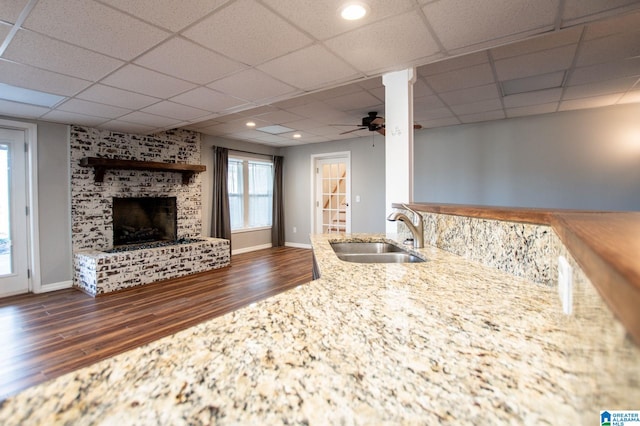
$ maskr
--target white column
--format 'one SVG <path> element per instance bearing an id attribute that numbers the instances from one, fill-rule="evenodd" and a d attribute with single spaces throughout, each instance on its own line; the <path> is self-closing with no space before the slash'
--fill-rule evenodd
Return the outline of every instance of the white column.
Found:
<path id="1" fill-rule="evenodd" d="M 413 201 L 413 85 L 415 81 L 415 69 L 411 68 L 382 75 L 385 88 L 385 169 L 386 217 L 392 212 L 392 203 L 397 202 L 409 203 Z M 387 221 L 386 232 L 397 232 L 397 223 Z"/>

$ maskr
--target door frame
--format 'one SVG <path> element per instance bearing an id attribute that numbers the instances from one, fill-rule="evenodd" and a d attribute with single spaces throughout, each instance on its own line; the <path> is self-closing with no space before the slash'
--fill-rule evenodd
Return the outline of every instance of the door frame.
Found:
<path id="1" fill-rule="evenodd" d="M 28 290 L 37 293 L 41 292 L 41 285 L 39 249 L 38 206 L 37 145 L 37 124 L 4 119 L 0 119 L 0 126 L 7 129 L 23 131 L 25 135 L 26 152 L 25 161 L 26 183 L 26 202 L 29 213 L 27 219 L 27 234 L 28 238 L 27 245 L 27 249 L 28 257 L 27 262 L 30 273 L 28 280 Z"/>
<path id="2" fill-rule="evenodd" d="M 310 157 L 310 214 L 310 234 L 316 234 L 316 193 L 317 183 L 316 164 L 318 160 L 345 159 L 347 166 L 347 173 L 348 177 L 347 192 L 349 194 L 348 207 L 348 215 L 347 232 L 351 231 L 351 179 L 351 151 L 340 151 L 342 152 L 337 152 L 318 154 L 312 154 Z"/>

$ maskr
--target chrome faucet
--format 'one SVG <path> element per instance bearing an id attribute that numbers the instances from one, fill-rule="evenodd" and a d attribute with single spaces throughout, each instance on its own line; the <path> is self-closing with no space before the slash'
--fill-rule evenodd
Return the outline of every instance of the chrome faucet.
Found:
<path id="1" fill-rule="evenodd" d="M 404 222 L 409 229 L 413 235 L 413 248 L 424 248 L 424 238 L 423 231 L 424 233 L 423 221 L 422 216 L 404 204 L 402 204 L 403 208 L 409 211 L 413 214 L 416 219 L 415 223 L 407 216 L 403 213 L 399 212 L 392 212 L 387 218 L 387 220 L 392 221 L 398 220 Z"/>

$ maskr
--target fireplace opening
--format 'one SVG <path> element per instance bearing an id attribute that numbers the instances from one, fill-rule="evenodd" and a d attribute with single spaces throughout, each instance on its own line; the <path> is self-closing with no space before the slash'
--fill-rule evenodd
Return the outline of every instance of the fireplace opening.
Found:
<path id="1" fill-rule="evenodd" d="M 177 240 L 177 218 L 176 197 L 133 197 L 129 198 L 113 198 L 113 238 L 114 246 L 134 245 L 152 242 L 173 241 Z"/>

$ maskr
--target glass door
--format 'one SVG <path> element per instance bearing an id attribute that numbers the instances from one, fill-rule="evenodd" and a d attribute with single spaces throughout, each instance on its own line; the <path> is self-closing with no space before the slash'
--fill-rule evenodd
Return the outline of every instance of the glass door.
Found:
<path id="1" fill-rule="evenodd" d="M 0 297 L 15 294 L 28 292 L 28 246 L 27 223 L 26 184 L 25 153 L 25 135 L 23 131 L 0 128 Z"/>
<path id="2" fill-rule="evenodd" d="M 350 178 L 348 158 L 342 157 L 340 158 L 334 158 L 320 159 L 316 160 L 316 196 L 315 200 L 316 212 L 316 220 L 315 233 L 347 233 L 351 231 L 350 216 Z"/>

